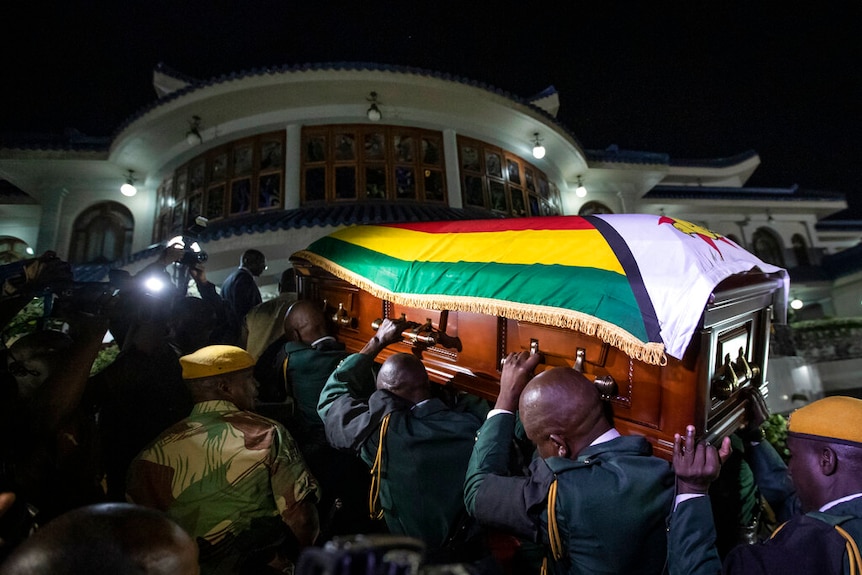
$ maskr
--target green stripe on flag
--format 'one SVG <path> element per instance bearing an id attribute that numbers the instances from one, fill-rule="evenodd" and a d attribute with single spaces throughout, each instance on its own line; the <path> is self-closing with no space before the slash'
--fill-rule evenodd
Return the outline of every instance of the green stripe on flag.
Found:
<path id="1" fill-rule="evenodd" d="M 647 335 L 638 306 L 626 277 L 617 273 L 593 268 L 553 265 L 500 264 L 492 262 L 423 262 L 402 260 L 327 236 L 315 242 L 307 249 L 395 294 L 430 295 L 444 295 L 451 298 L 464 297 L 484 298 L 524 304 L 567 309 L 583 313 L 622 328 L 641 341 L 647 341 Z"/>

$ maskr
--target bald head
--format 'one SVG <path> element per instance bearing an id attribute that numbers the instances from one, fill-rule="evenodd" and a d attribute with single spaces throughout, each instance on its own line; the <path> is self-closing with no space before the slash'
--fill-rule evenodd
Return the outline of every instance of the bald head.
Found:
<path id="1" fill-rule="evenodd" d="M 526 387 L 520 397 L 519 412 L 527 436 L 536 444 L 542 458 L 559 456 L 573 459 L 595 439 L 612 427 L 605 414 L 603 402 L 596 385 L 574 369 L 561 367 L 547 370 L 534 377 Z"/>
<path id="2" fill-rule="evenodd" d="M 386 390 L 414 403 L 418 403 L 427 399 L 431 396 L 430 386 L 427 373 L 423 364 L 415 355 L 404 353 L 399 353 L 391 356 L 383 363 L 378 375 L 376 384 L 377 390 Z"/>
<path id="3" fill-rule="evenodd" d="M 83 507 L 66 513 L 49 522 L 18 547 L 3 564 L 3 573 L 10 575 L 69 575 L 81 573 L 118 573 L 148 575 L 198 575 L 198 550 L 196 544 L 185 531 L 158 511 L 126 503 L 108 503 Z"/>
<path id="4" fill-rule="evenodd" d="M 289 307 L 284 317 L 284 331 L 289 340 L 304 343 L 308 345 L 328 334 L 328 325 L 323 311 L 318 304 L 310 300 L 298 300 Z"/>

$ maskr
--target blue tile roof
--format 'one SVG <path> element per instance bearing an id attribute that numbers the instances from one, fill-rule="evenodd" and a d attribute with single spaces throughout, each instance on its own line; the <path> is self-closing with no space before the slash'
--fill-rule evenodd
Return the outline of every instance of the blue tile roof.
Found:
<path id="1" fill-rule="evenodd" d="M 757 156 L 759 155 L 753 150 L 750 150 L 731 156 L 723 158 L 709 159 L 675 159 L 670 162 L 671 165 L 677 167 L 714 167 L 718 168 L 732 166 Z"/>
<path id="2" fill-rule="evenodd" d="M 442 205 L 400 202 L 370 202 L 310 207 L 230 218 L 209 224 L 200 237 L 203 242 L 244 234 L 309 227 L 408 222 L 443 221 L 475 219 L 489 219 L 501 217 L 481 208 L 452 208 Z"/>
<path id="3" fill-rule="evenodd" d="M 612 145 L 604 150 L 584 150 L 587 160 L 591 162 L 614 162 L 634 164 L 653 164 L 666 165 L 671 161 L 667 154 L 661 153 L 638 151 L 622 150 L 616 145 Z"/>
<path id="4" fill-rule="evenodd" d="M 789 188 L 750 188 L 694 186 L 657 185 L 643 196 L 644 199 L 687 199 L 702 200 L 706 199 L 719 200 L 749 199 L 763 201 L 845 201 L 846 197 L 843 193 L 837 192 L 802 189 L 795 185 Z"/>

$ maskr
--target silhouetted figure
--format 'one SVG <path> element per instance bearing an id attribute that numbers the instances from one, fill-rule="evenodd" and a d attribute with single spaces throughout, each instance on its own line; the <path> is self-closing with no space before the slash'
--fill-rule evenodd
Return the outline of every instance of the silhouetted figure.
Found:
<path id="1" fill-rule="evenodd" d="M 18 547 L 0 566 L 0 575 L 80 575 L 84 574 L 195 575 L 199 573 L 197 547 L 193 539 L 175 523 L 158 511 L 125 503 L 102 503 L 72 510 L 49 522 Z"/>
<path id="2" fill-rule="evenodd" d="M 238 344 L 241 340 L 241 329 L 247 313 L 254 307 L 262 303 L 262 298 L 255 279 L 261 275 L 267 268 L 265 255 L 258 250 L 249 249 L 242 254 L 239 267 L 226 278 L 221 287 L 221 297 L 226 302 L 229 313 L 229 319 L 233 332 L 234 342 Z"/>

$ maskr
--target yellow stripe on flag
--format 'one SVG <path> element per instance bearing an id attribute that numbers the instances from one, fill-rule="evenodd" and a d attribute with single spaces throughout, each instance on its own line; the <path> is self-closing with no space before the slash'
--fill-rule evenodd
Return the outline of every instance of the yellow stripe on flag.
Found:
<path id="1" fill-rule="evenodd" d="M 595 229 L 569 230 L 532 230 L 489 232 L 463 232 L 455 234 L 432 234 L 399 228 L 382 226 L 355 226 L 336 231 L 331 237 L 405 261 L 454 262 L 460 261 L 531 265 L 535 264 L 589 267 L 611 271 L 624 275 L 624 271 L 617 258 L 600 233 Z"/>

